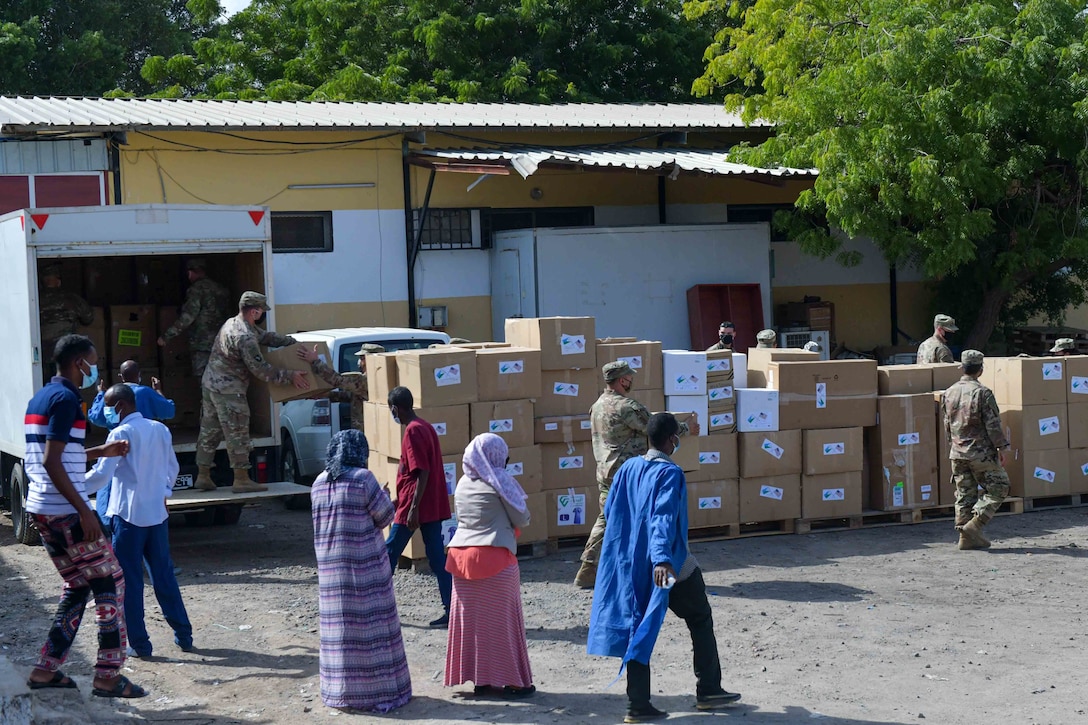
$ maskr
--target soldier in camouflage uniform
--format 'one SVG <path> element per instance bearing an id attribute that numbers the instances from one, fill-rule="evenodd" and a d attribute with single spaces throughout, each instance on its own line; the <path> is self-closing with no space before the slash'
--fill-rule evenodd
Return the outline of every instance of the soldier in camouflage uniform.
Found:
<path id="1" fill-rule="evenodd" d="M 965 350 L 962 355 L 964 376 L 946 391 L 944 400 L 945 434 L 951 446 L 950 455 L 953 480 L 956 487 L 956 528 L 961 533 L 958 545 L 960 550 L 988 548 L 990 544 L 981 531 L 998 510 L 1009 491 L 1009 479 L 1004 467 L 1004 452 L 1009 446 L 1001 425 L 998 406 L 992 392 L 978 381 L 984 362 L 983 354 L 975 350 Z M 983 497 L 978 496 L 978 487 L 983 488 Z"/>
<path id="2" fill-rule="evenodd" d="M 94 323 L 94 310 L 84 299 L 75 294 L 61 289 L 61 264 L 49 264 L 43 268 L 40 275 L 41 283 L 39 299 L 41 345 L 41 353 L 46 383 L 53 376 L 53 367 L 52 363 L 56 342 L 65 335 L 76 333 L 80 325 L 86 326 Z"/>
<path id="3" fill-rule="evenodd" d="M 193 376 L 202 376 L 206 367 L 215 337 L 222 324 L 230 315 L 229 292 L 224 286 L 206 276 L 205 260 L 192 258 L 187 261 L 187 274 L 191 285 L 187 291 L 185 300 L 178 318 L 158 339 L 158 346 L 165 346 L 168 341 L 188 329 Z"/>
<path id="4" fill-rule="evenodd" d="M 719 341 L 713 345 L 707 348 L 707 352 L 716 351 L 732 351 L 735 334 L 735 327 L 733 323 L 729 321 L 722 321 L 719 327 Z"/>
<path id="5" fill-rule="evenodd" d="M 599 488 L 601 512 L 597 517 L 581 558 L 582 563 L 573 583 L 580 588 L 590 588 L 594 586 L 605 530 L 604 508 L 614 476 L 622 464 L 631 458 L 645 454 L 648 450 L 647 427 L 651 414 L 641 403 L 627 396 L 633 384 L 634 371 L 625 361 L 613 361 L 602 367 L 606 388 L 590 410 L 593 452 L 596 463 L 596 476 Z M 680 435 L 699 434 L 698 421 L 693 417 L 689 423 L 680 422 Z"/>
<path id="6" fill-rule="evenodd" d="M 917 363 L 955 363 L 954 357 L 947 343 L 948 334 L 959 331 L 955 321 L 951 316 L 939 314 L 934 317 L 934 334 L 919 345 L 917 356 Z"/>
<path id="7" fill-rule="evenodd" d="M 757 349 L 772 349 L 776 347 L 776 332 L 772 329 L 765 329 L 756 334 L 757 344 Z"/>
<path id="8" fill-rule="evenodd" d="M 333 403 L 351 403 L 351 424 L 354 429 L 363 431 L 363 404 L 368 398 L 368 387 L 366 371 L 365 355 L 386 352 L 381 345 L 367 343 L 355 354 L 358 358 L 358 372 L 337 373 L 330 365 L 320 359 L 316 346 L 312 349 L 306 346 L 301 346 L 298 351 L 298 357 L 309 362 L 314 374 L 336 389 L 328 393 L 326 397 Z"/>
<path id="9" fill-rule="evenodd" d="M 1076 352 L 1076 344 L 1074 338 L 1059 338 L 1055 343 L 1055 344 L 1049 351 L 1052 355 L 1059 356 L 1065 356 L 1074 355 Z"/>
<path id="10" fill-rule="evenodd" d="M 249 429 L 250 413 L 246 395 L 251 375 L 269 383 L 292 384 L 299 390 L 308 390 L 309 384 L 303 371 L 277 370 L 263 358 L 259 346 L 282 347 L 295 344 L 294 338 L 260 330 L 255 326 L 269 308 L 265 295 L 248 290 L 240 298 L 238 315 L 229 319 L 217 333 L 202 380 L 202 409 L 196 456 L 199 473 L 195 486 L 202 490 L 214 490 L 215 486 L 210 474 L 215 452 L 220 442 L 225 439 L 228 456 L 234 474 L 233 493 L 263 492 L 268 487 L 252 482 L 249 477 L 249 455 L 252 448 Z"/>

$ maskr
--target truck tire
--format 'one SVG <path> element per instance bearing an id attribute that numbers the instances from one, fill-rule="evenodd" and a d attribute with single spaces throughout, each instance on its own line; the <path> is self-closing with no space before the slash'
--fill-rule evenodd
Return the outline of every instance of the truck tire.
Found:
<path id="1" fill-rule="evenodd" d="M 214 508 L 215 514 L 215 524 L 220 525 L 234 525 L 238 523 L 242 512 L 243 507 L 240 503 L 235 505 L 222 505 Z"/>
<path id="2" fill-rule="evenodd" d="M 10 482 L 10 503 L 14 534 L 17 541 L 25 545 L 41 545 L 40 535 L 25 510 L 25 506 L 28 484 L 24 470 L 21 464 L 16 464 L 12 471 Z"/>
<path id="3" fill-rule="evenodd" d="M 290 437 L 284 434 L 283 439 L 281 461 L 281 480 L 293 483 L 301 484 L 297 455 Z M 300 494 L 284 498 L 284 507 L 289 510 L 310 510 L 310 500 L 309 495 Z"/>

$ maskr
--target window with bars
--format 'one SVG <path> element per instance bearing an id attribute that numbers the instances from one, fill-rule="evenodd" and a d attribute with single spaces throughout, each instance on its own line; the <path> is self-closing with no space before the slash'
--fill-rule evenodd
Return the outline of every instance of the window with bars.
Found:
<path id="1" fill-rule="evenodd" d="M 482 210 L 466 208 L 443 209 L 429 208 L 426 217 L 420 238 L 420 249 L 427 250 L 489 249 L 490 231 L 484 228 L 487 216 Z M 417 208 L 414 212 L 414 228 L 419 229 L 421 210 Z"/>
<path id="2" fill-rule="evenodd" d="M 275 253 L 333 252 L 332 211 L 323 212 L 272 212 L 271 223 L 272 249 Z"/>

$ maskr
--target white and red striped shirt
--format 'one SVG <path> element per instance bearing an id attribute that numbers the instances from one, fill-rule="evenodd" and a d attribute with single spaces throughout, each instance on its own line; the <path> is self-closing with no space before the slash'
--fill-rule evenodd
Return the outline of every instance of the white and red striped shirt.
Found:
<path id="1" fill-rule="evenodd" d="M 58 376 L 36 393 L 28 405 L 24 424 L 26 441 L 25 467 L 29 482 L 26 509 L 29 513 L 48 515 L 62 515 L 76 513 L 76 509 L 56 488 L 44 467 L 46 440 L 65 442 L 61 461 L 75 489 L 86 503 L 87 499 L 83 480 L 87 469 L 87 457 L 85 449 L 86 421 L 82 408 L 82 402 L 77 389 L 69 380 Z"/>

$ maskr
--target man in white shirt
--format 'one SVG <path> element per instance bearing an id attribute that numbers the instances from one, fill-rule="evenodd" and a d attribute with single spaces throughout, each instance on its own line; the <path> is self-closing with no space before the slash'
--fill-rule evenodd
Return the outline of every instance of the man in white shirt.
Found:
<path id="1" fill-rule="evenodd" d="M 86 475 L 86 484 L 98 486 L 107 480 L 112 481 L 108 515 L 113 519 L 113 547 L 124 574 L 126 584 L 124 602 L 130 656 L 149 657 L 153 651 L 144 621 L 143 580 L 142 562 L 147 561 L 155 594 L 165 618 L 175 633 L 175 643 L 184 651 L 192 651 L 192 629 L 174 572 L 169 550 L 166 498 L 171 496 L 179 467 L 169 430 L 160 422 L 144 418 L 136 409 L 136 398 L 130 386 L 119 384 L 111 387 L 105 394 L 106 415 L 119 421 L 108 437 L 107 442 L 123 440 L 129 443 L 129 454 L 124 458 L 101 459 Z"/>

